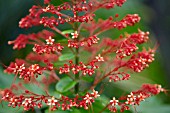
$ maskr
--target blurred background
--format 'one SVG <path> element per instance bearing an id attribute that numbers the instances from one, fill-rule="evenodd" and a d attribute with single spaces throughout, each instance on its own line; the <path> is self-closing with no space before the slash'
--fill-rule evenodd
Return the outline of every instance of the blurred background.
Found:
<path id="1" fill-rule="evenodd" d="M 170 89 L 170 37 L 169 39 L 170 31 L 170 14 L 169 12 L 170 0 L 165 1 L 163 0 L 129 0 L 120 8 L 116 7 L 115 9 L 109 11 L 102 9 L 96 12 L 97 18 L 101 18 L 105 19 L 111 15 L 115 15 L 117 13 L 122 17 L 129 13 L 130 14 L 136 13 L 140 15 L 142 19 L 141 22 L 134 27 L 129 27 L 122 31 L 114 31 L 108 34 L 113 37 L 113 34 L 116 38 L 120 33 L 125 31 L 131 33 L 136 32 L 138 28 L 144 31 L 150 31 L 150 36 L 152 41 L 148 43 L 152 46 L 153 48 L 155 44 L 159 44 L 159 47 L 156 53 L 155 62 L 152 63 L 149 68 L 144 71 L 140 74 L 134 77 L 129 81 L 124 83 L 124 82 L 113 84 L 111 84 L 106 88 L 107 96 L 111 96 L 114 91 L 109 90 L 110 88 L 114 87 L 114 90 L 119 89 L 124 90 L 128 92 L 138 87 L 143 83 L 147 82 L 152 83 L 162 84 L 163 87 Z M 21 33 L 25 34 L 35 32 L 42 28 L 37 27 L 30 29 L 22 29 L 18 27 L 18 22 L 19 24 L 20 19 L 27 15 L 30 7 L 34 4 L 39 4 L 39 0 L 0 0 L 0 63 L 8 66 L 10 62 L 15 60 L 15 58 L 24 58 L 28 52 L 27 53 L 28 49 L 23 49 L 19 51 L 13 50 L 11 45 L 7 45 L 9 40 L 13 40 Z M 162 94 L 158 96 L 153 98 L 142 104 L 143 105 L 136 110 L 142 113 L 170 113 L 170 99 L 169 95 Z M 7 87 L 3 83 L 4 79 L 4 75 L 1 65 L 0 70 L 0 89 Z M 1 111 L 2 108 L 0 108 L 0 113 L 6 113 Z M 119 95 L 119 91 L 117 94 L 113 93 L 115 95 Z M 129 112 L 134 112 L 133 110 Z"/>

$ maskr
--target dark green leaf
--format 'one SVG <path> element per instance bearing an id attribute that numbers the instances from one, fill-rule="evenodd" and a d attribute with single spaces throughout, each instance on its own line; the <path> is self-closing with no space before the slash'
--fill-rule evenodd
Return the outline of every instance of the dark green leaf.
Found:
<path id="1" fill-rule="evenodd" d="M 52 0 L 51 2 L 52 4 L 57 6 L 58 5 L 63 4 L 65 2 L 69 2 L 71 0 Z"/>
<path id="2" fill-rule="evenodd" d="M 62 93 L 64 93 L 68 91 L 74 87 L 77 83 L 77 82 L 72 80 L 72 79 L 68 77 L 65 77 L 61 79 L 56 85 L 56 90 Z"/>
<path id="3" fill-rule="evenodd" d="M 60 39 L 62 40 L 57 40 L 57 42 L 62 43 L 67 43 L 69 41 L 66 39 Z"/>
<path id="4" fill-rule="evenodd" d="M 89 82 L 93 82 L 93 80 L 94 78 L 90 76 L 84 76 L 81 78 L 85 81 Z"/>

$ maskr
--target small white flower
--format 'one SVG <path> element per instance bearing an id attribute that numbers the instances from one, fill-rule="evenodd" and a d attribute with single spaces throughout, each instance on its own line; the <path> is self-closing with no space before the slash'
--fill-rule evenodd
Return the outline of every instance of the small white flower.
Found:
<path id="1" fill-rule="evenodd" d="M 94 88 L 92 93 L 91 93 L 94 97 L 95 98 L 99 97 L 100 95 L 99 96 L 98 91 L 95 91 Z"/>
<path id="2" fill-rule="evenodd" d="M 138 97 L 140 101 L 144 101 L 145 99 L 145 97 L 141 92 L 138 96 Z"/>
<path id="3" fill-rule="evenodd" d="M 136 97 L 131 91 L 130 95 L 127 96 L 133 100 L 137 99 L 136 98 Z"/>
<path id="4" fill-rule="evenodd" d="M 99 62 L 102 61 L 104 61 L 104 59 L 105 58 L 101 57 L 100 53 L 99 55 L 95 57 Z"/>
<path id="5" fill-rule="evenodd" d="M 55 39 L 52 39 L 51 35 L 48 39 L 46 39 L 47 44 L 46 42 L 46 44 L 51 45 L 54 43 Z"/>
<path id="6" fill-rule="evenodd" d="M 47 7 L 43 9 L 44 12 L 48 12 L 46 11 L 50 10 L 50 6 L 48 5 Z"/>
<path id="7" fill-rule="evenodd" d="M 35 71 L 39 69 L 40 68 L 38 64 L 33 64 L 35 65 L 31 65 L 30 68 L 31 71 Z"/>
<path id="8" fill-rule="evenodd" d="M 165 91 L 162 87 L 161 85 L 157 85 L 157 87 L 159 91 L 160 92 L 164 92 Z"/>
<path id="9" fill-rule="evenodd" d="M 22 105 L 27 106 L 27 105 L 32 103 L 32 98 L 25 98 L 25 99 L 22 103 Z"/>
<path id="10" fill-rule="evenodd" d="M 85 98 L 83 99 L 87 102 L 85 103 L 91 103 L 91 101 L 93 98 L 88 95 L 90 94 L 86 94 Z"/>
<path id="11" fill-rule="evenodd" d="M 50 99 L 48 99 L 48 101 L 47 105 L 51 106 L 52 105 L 56 105 L 56 101 L 57 102 L 59 101 L 57 100 L 53 97 Z"/>
<path id="12" fill-rule="evenodd" d="M 73 33 L 71 33 L 73 39 L 78 38 L 78 32 L 76 31 Z"/>
<path id="13" fill-rule="evenodd" d="M 112 100 L 110 100 L 111 105 L 113 106 L 118 105 L 119 100 L 116 100 L 116 98 L 114 96 Z"/>
<path id="14" fill-rule="evenodd" d="M 133 99 L 131 98 L 127 98 L 127 101 L 124 103 L 130 105 L 134 105 Z"/>

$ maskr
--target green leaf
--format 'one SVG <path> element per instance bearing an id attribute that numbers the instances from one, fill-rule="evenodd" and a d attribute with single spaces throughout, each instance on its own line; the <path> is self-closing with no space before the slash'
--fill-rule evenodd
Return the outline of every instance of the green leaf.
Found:
<path id="1" fill-rule="evenodd" d="M 0 88 L 3 88 L 10 87 L 11 84 L 13 79 L 14 79 L 14 75 L 10 74 L 12 75 L 9 75 L 3 72 L 3 70 L 0 66 Z"/>
<path id="2" fill-rule="evenodd" d="M 66 30 L 61 33 L 63 34 L 69 34 L 74 32 L 74 30 Z"/>
<path id="3" fill-rule="evenodd" d="M 77 109 L 73 109 L 73 111 L 72 109 L 70 113 L 82 113 L 81 110 Z"/>
<path id="4" fill-rule="evenodd" d="M 75 57 L 73 53 L 66 53 L 68 54 L 64 54 L 59 57 L 59 61 L 69 60 Z"/>
<path id="5" fill-rule="evenodd" d="M 54 63 L 55 68 L 56 67 L 63 66 L 65 63 L 65 61 L 58 61 Z"/>
<path id="6" fill-rule="evenodd" d="M 67 111 L 58 110 L 54 111 L 50 111 L 50 113 L 70 113 L 70 111 Z M 49 113 L 49 112 L 48 108 L 45 112 L 45 113 Z"/>
<path id="7" fill-rule="evenodd" d="M 59 99 L 60 97 L 61 99 L 61 94 L 59 93 L 60 92 L 54 91 L 51 93 L 49 94 L 54 96 L 54 97 Z"/>
<path id="8" fill-rule="evenodd" d="M 38 86 L 37 84 L 31 83 L 33 84 L 23 84 L 26 88 L 28 90 L 32 92 L 36 92 L 36 94 L 43 95 L 45 95 L 46 94 L 44 90 L 41 86 Z"/>
<path id="9" fill-rule="evenodd" d="M 96 99 L 100 102 L 101 102 L 102 105 L 105 106 L 107 105 L 110 99 L 103 95 L 102 95 Z"/>
<path id="10" fill-rule="evenodd" d="M 2 102 L 0 105 L 0 113 L 22 113 L 23 112 L 23 108 L 22 107 L 18 107 L 14 108 L 13 107 L 9 107 L 7 102 Z"/>
<path id="11" fill-rule="evenodd" d="M 62 40 L 57 40 L 58 43 L 67 43 L 69 41 L 66 39 L 60 39 Z"/>
<path id="12" fill-rule="evenodd" d="M 68 91 L 74 87 L 77 83 L 77 81 L 73 81 L 72 79 L 68 77 L 65 77 L 61 79 L 56 85 L 56 90 L 62 93 L 64 93 Z"/>
<path id="13" fill-rule="evenodd" d="M 60 110 L 60 109 L 55 111 L 51 111 L 50 113 L 87 113 L 89 111 L 82 109 L 84 108 L 78 108 L 80 109 L 74 108 L 69 109 L 71 110 L 65 110 L 67 111 Z M 44 113 L 49 113 L 49 110 L 48 109 L 44 111 L 46 112 Z"/>
<path id="14" fill-rule="evenodd" d="M 69 2 L 69 0 L 53 0 L 49 3 L 51 3 L 56 6 L 57 6 L 64 3 L 65 2 Z"/>
<path id="15" fill-rule="evenodd" d="M 141 105 L 136 108 L 137 110 L 138 111 L 144 113 L 170 113 L 170 105 L 163 104 L 159 98 L 155 97 L 151 97 L 147 99 L 145 100 L 147 101 L 144 101 L 140 104 Z M 133 110 L 134 113 L 135 113 L 135 110 L 134 109 L 130 109 Z"/>
<path id="16" fill-rule="evenodd" d="M 90 76 L 83 76 L 82 79 L 83 80 L 87 82 L 93 82 L 93 80 L 94 78 Z"/>

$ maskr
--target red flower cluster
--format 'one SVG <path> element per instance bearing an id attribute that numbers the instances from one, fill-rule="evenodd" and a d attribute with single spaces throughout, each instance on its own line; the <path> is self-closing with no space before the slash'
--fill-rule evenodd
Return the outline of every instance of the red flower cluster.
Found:
<path id="1" fill-rule="evenodd" d="M 121 112 L 124 112 L 124 110 L 128 110 L 130 109 L 129 105 L 140 105 L 140 101 L 141 102 L 150 97 L 153 95 L 156 95 L 160 93 L 160 92 L 164 92 L 166 90 L 162 88 L 161 85 L 153 84 L 155 85 L 145 84 L 143 85 L 142 85 L 141 89 L 138 90 L 130 93 L 129 95 L 119 98 L 119 100 L 117 100 L 116 100 L 114 96 L 112 100 L 111 99 L 109 104 L 108 106 L 109 110 L 113 112 L 117 112 L 117 107 L 120 106 L 121 108 Z M 120 99 L 120 101 L 123 101 L 121 102 L 119 102 Z"/>
<path id="2" fill-rule="evenodd" d="M 117 20 L 117 21 L 111 17 L 109 19 L 105 20 L 98 20 L 100 21 L 96 23 L 95 21 L 92 21 L 92 23 L 88 25 L 89 24 L 85 25 L 84 24 L 85 29 L 87 29 L 90 33 L 91 34 L 99 35 L 101 33 L 110 29 L 111 29 L 115 28 L 120 30 L 127 27 L 128 26 L 132 26 L 140 21 L 140 18 L 138 14 L 129 14 L 127 15 L 123 18 L 123 19 L 119 21 Z M 99 31 L 96 33 L 96 32 L 98 29 Z M 117 18 L 117 16 L 115 17 Z"/>
<path id="3" fill-rule="evenodd" d="M 95 35 L 88 38 L 86 38 L 80 41 L 73 40 L 72 42 L 72 40 L 68 40 L 68 47 L 70 47 L 79 48 L 79 47 L 87 45 L 89 47 L 93 45 L 93 44 L 97 44 L 100 39 L 96 36 Z"/>
<path id="4" fill-rule="evenodd" d="M 51 109 L 52 111 L 58 109 L 60 106 L 62 110 L 67 110 L 73 108 L 71 107 L 76 107 L 78 108 L 83 107 L 84 109 L 88 109 L 89 105 L 91 105 L 94 101 L 95 103 L 94 99 L 100 96 L 97 91 L 93 90 L 93 92 L 92 93 L 88 93 L 84 96 L 78 96 L 78 95 L 74 98 L 72 98 L 72 99 L 66 96 L 61 96 L 60 100 L 54 97 L 41 95 L 35 94 L 27 90 L 25 90 L 25 94 L 30 95 L 28 96 L 20 95 L 18 96 L 13 93 L 10 89 L 5 89 L 2 96 L 2 100 L 7 101 L 9 102 L 8 106 L 10 106 L 14 108 L 18 106 L 19 107 L 21 107 L 22 106 L 26 111 L 32 109 L 32 110 L 36 107 L 41 108 L 43 104 L 44 103 L 49 106 L 51 106 Z"/>
<path id="5" fill-rule="evenodd" d="M 94 15 L 91 15 L 91 13 L 100 8 L 108 8 L 106 9 L 112 8 L 116 5 L 118 6 L 122 6 L 122 4 L 127 0 L 104 0 L 101 2 L 100 0 L 100 2 L 96 0 L 97 1 L 92 1 L 86 2 L 86 0 L 82 0 L 74 4 L 75 3 L 69 3 L 67 2 L 61 5 L 56 7 L 51 4 L 48 5 L 47 7 L 43 8 L 39 6 L 34 6 L 29 10 L 30 14 L 24 18 L 20 21 L 20 27 L 22 28 L 26 27 L 26 28 L 38 25 L 42 25 L 41 24 L 45 26 L 50 27 L 58 26 L 59 24 L 63 24 L 67 22 L 72 22 L 70 23 L 79 22 L 87 22 L 93 20 Z M 58 18 L 54 17 L 55 16 L 49 17 L 41 17 L 42 13 L 43 15 L 45 13 L 50 13 L 55 15 L 59 17 Z M 68 11 L 68 10 L 72 11 L 73 15 L 74 16 L 69 16 L 65 14 L 62 14 L 61 11 Z M 77 13 L 82 13 L 80 12 L 84 12 L 86 13 L 82 16 L 77 15 Z M 46 0 L 45 3 L 50 3 L 50 1 L 51 0 Z M 131 20 L 134 21 L 136 20 Z"/>
<path id="6" fill-rule="evenodd" d="M 115 73 L 109 76 L 110 83 L 112 80 L 115 82 L 123 80 L 129 80 L 130 76 L 131 75 L 124 72 L 117 72 L 119 73 Z"/>
<path id="7" fill-rule="evenodd" d="M 138 49 L 137 44 L 141 44 L 146 42 L 149 38 L 148 37 L 149 33 L 147 31 L 146 33 L 139 30 L 139 33 L 135 33 L 128 36 L 126 37 L 128 38 L 123 39 L 119 44 L 119 46 L 116 52 L 117 53 L 117 57 L 122 58 L 128 56 L 129 56 Z"/>
<path id="8" fill-rule="evenodd" d="M 37 79 L 38 75 L 41 75 L 44 69 L 45 71 L 45 68 L 41 67 L 37 64 L 34 64 L 30 66 L 27 68 L 26 68 L 24 64 L 25 63 L 21 64 L 22 60 L 17 60 L 17 62 L 15 63 L 12 62 L 10 65 L 5 71 L 9 73 L 13 73 L 17 75 L 19 74 L 19 78 L 23 78 L 25 80 L 29 80 L 29 82 L 31 78 L 35 78 L 36 77 Z"/>
<path id="9" fill-rule="evenodd" d="M 20 34 L 17 38 L 17 39 L 13 41 L 9 41 L 8 43 L 10 44 L 14 44 L 13 49 L 20 49 L 25 48 L 27 44 L 36 44 L 40 43 L 41 45 L 42 41 L 41 43 L 41 39 L 46 39 L 50 37 L 50 36 L 54 36 L 54 33 L 46 30 L 44 30 L 36 34 L 34 33 L 26 35 L 24 34 Z"/>
<path id="10" fill-rule="evenodd" d="M 140 72 L 146 68 L 146 66 L 147 68 L 152 61 L 153 63 L 154 57 L 153 59 L 154 55 L 153 53 L 155 52 L 152 50 L 148 50 L 150 51 L 144 51 L 132 56 L 128 62 L 127 63 L 127 67 L 131 68 L 132 69 L 136 72 Z"/>
<path id="11" fill-rule="evenodd" d="M 35 52 L 39 54 L 47 53 L 47 54 L 63 51 L 61 50 L 65 47 L 61 46 L 58 42 L 58 44 L 47 45 L 43 46 L 35 44 L 33 50 Z"/>
<path id="12" fill-rule="evenodd" d="M 95 69 L 100 68 L 96 65 L 94 64 L 98 62 L 104 61 L 103 56 L 102 58 L 99 54 L 99 56 L 96 56 L 96 59 L 92 61 L 88 64 L 87 65 L 83 64 L 83 62 L 78 63 L 81 65 L 76 65 L 72 63 L 74 62 L 70 61 L 69 63 L 71 64 L 67 65 L 69 64 L 64 64 L 64 67 L 60 67 L 60 71 L 59 72 L 60 74 L 65 73 L 69 73 L 71 71 L 74 73 L 72 74 L 76 74 L 80 72 L 81 71 L 82 71 L 82 75 L 87 75 L 88 74 L 90 76 L 95 73 Z"/>
<path id="13" fill-rule="evenodd" d="M 129 26 L 133 26 L 141 20 L 138 14 L 128 14 L 120 20 L 118 14 L 105 20 L 100 19 L 96 21 L 94 12 L 101 8 L 109 9 L 117 6 L 121 7 L 126 0 L 70 0 L 70 2 L 66 2 L 58 6 L 51 4 L 51 0 L 44 0 L 44 6 L 34 6 L 28 11 L 31 12 L 18 23 L 21 28 L 28 28 L 34 26 L 42 25 L 51 30 L 44 30 L 40 32 L 26 35 L 22 34 L 18 36 L 16 40 L 12 41 L 9 41 L 9 44 L 14 44 L 14 49 L 20 49 L 25 48 L 27 44 L 33 45 L 33 51 L 26 58 L 26 60 L 21 60 L 17 59 L 6 68 L 5 72 L 16 74 L 11 88 L 2 90 L 2 100 L 9 102 L 8 106 L 15 107 L 22 107 L 26 110 L 34 109 L 36 107 L 41 108 L 44 102 L 51 110 L 56 110 L 59 108 L 66 110 L 73 108 L 71 107 L 88 109 L 95 101 L 95 99 L 99 97 L 98 91 L 94 90 L 97 85 L 102 83 L 103 80 L 108 77 L 110 81 L 114 81 L 115 82 L 123 80 L 129 80 L 131 75 L 130 75 L 128 70 L 136 72 L 140 72 L 149 66 L 149 65 L 154 59 L 154 55 L 155 49 L 144 50 L 140 52 L 137 46 L 147 42 L 149 38 L 149 32 L 144 32 L 140 30 L 136 33 L 131 34 L 125 33 L 125 35 L 120 35 L 118 39 L 113 40 L 99 35 L 108 30 L 113 29 L 121 30 Z M 117 99 L 114 97 L 104 109 L 107 108 L 112 112 L 117 112 L 117 106 L 121 107 L 121 112 L 130 109 L 129 105 L 139 105 L 140 102 L 153 95 L 156 95 L 166 90 L 159 85 L 153 85 L 145 84 L 137 91 L 133 91 L 128 95 Z M 75 92 L 69 95 L 64 91 L 60 92 L 62 96 L 58 97 L 51 96 L 48 90 L 50 85 L 56 83 L 62 88 L 61 84 L 66 75 L 70 79 L 66 82 L 71 82 L 69 87 L 63 87 L 69 91 L 73 91 Z M 17 87 L 13 88 L 13 86 L 17 77 L 24 79 L 24 81 L 20 81 L 19 84 L 35 84 L 43 89 L 46 94 L 36 94 L 36 92 L 32 92 L 23 87 Z M 93 83 L 90 83 L 88 89 L 81 88 L 82 92 L 79 92 L 80 87 L 79 82 L 87 77 L 89 77 L 85 75 L 89 75 L 93 79 Z M 69 30 L 63 31 L 57 27 L 61 24 L 72 26 Z M 66 40 L 58 40 L 61 36 Z M 71 51 L 71 58 L 69 54 L 64 54 Z M 19 95 L 15 88 L 20 90 Z M 91 89 L 93 93 L 89 93 Z M 41 79 L 37 79 L 38 76 Z"/>

